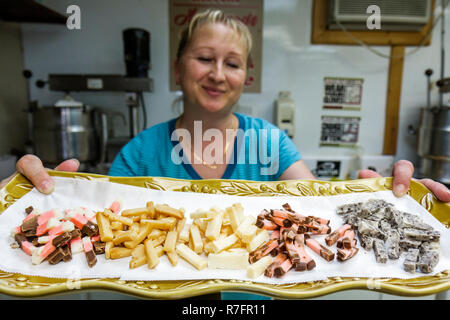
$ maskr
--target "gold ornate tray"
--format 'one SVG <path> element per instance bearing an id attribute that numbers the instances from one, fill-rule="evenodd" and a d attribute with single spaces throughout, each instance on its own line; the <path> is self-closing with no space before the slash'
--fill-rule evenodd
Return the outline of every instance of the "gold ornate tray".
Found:
<path id="1" fill-rule="evenodd" d="M 121 281 L 117 279 L 82 279 L 78 281 L 31 276 L 0 272 L 0 293 L 24 297 L 33 297 L 59 293 L 73 293 L 77 290 L 111 290 L 141 297 L 156 299 L 178 299 L 224 291 L 234 291 L 247 292 L 288 299 L 310 298 L 350 289 L 364 289 L 405 296 L 419 296 L 433 294 L 450 289 L 450 269 L 433 276 L 421 276 L 411 279 L 371 278 L 355 278 L 333 277 L 325 280 L 294 284 L 275 285 L 256 283 L 249 281 L 227 280 L 153 281 Z M 347 181 L 335 181 L 293 180 L 289 181 L 259 182 L 239 180 L 183 180 L 168 178 L 146 177 L 110 177 L 92 174 L 49 171 L 50 175 L 55 176 L 85 179 L 104 179 L 114 182 L 153 189 L 186 192 L 212 193 L 243 196 L 323 196 L 359 192 L 372 192 L 392 189 L 392 178 L 382 178 Z M 437 200 L 428 189 L 419 183 L 412 180 L 408 194 L 412 197 L 448 228 L 450 224 L 450 205 Z M 18 175 L 0 191 L 0 214 L 10 205 L 34 188 L 23 175 Z"/>

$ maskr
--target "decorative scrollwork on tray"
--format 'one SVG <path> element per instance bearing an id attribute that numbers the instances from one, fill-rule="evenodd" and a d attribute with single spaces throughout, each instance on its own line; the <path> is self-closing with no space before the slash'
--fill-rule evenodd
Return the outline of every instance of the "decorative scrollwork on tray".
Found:
<path id="1" fill-rule="evenodd" d="M 249 183 L 241 182 L 232 182 L 228 184 L 221 184 L 220 191 L 225 194 L 231 195 L 246 196 L 268 196 L 285 195 L 296 196 L 300 195 L 296 192 L 294 192 L 295 189 L 290 190 L 285 183 L 281 182 L 274 185 L 264 183 L 260 183 L 258 187 L 251 186 Z"/>
<path id="2" fill-rule="evenodd" d="M 247 183 L 239 182 L 232 182 L 228 185 L 222 186 L 220 189 L 221 192 L 225 194 L 232 195 L 246 196 L 251 195 L 260 194 L 261 192 L 259 189 L 250 187 Z"/>
<path id="3" fill-rule="evenodd" d="M 6 187 L 0 189 L 0 213 L 11 205 L 17 200 L 20 199 L 22 193 L 26 193 L 30 191 L 33 187 L 34 186 L 30 183 L 25 182 L 27 183 L 17 183 L 13 188 L 12 192 Z M 15 196 L 16 194 L 20 194 L 19 196 Z"/>
<path id="4" fill-rule="evenodd" d="M 0 207 L 3 207 L 5 210 L 17 200 L 20 199 L 13 196 L 9 193 L 7 193 L 3 190 L 0 190 Z"/>
<path id="5" fill-rule="evenodd" d="M 305 184 L 301 183 L 297 183 L 296 186 L 297 190 L 301 193 L 298 195 L 303 196 L 315 196 L 316 194 L 308 187 Z"/>
<path id="6" fill-rule="evenodd" d="M 24 191 L 29 191 L 35 187 L 30 183 L 19 183 L 14 187 L 21 189 L 26 190 Z"/>
<path id="7" fill-rule="evenodd" d="M 420 203 L 427 211 L 431 211 L 432 209 L 434 199 L 433 194 L 429 193 L 428 193 L 424 195 L 420 201 Z"/>
<path id="8" fill-rule="evenodd" d="M 273 182 L 265 183 L 260 183 L 231 181 L 229 182 L 221 181 L 217 189 L 207 184 L 203 184 L 200 182 L 196 182 L 189 185 L 186 185 L 174 191 L 206 193 L 220 193 L 229 195 L 246 196 L 275 196 L 279 195 L 284 196 L 325 196 L 359 192 L 375 192 L 376 190 L 364 184 L 351 183 L 343 185 L 341 184 L 335 184 L 320 182 L 290 184 L 289 181 L 285 182 L 277 182 L 275 185 Z"/>
<path id="9" fill-rule="evenodd" d="M 160 190 L 162 191 L 167 190 L 164 187 L 159 184 L 152 182 L 147 181 L 145 182 L 144 183 L 145 188 L 150 189 L 156 190 Z"/>
<path id="10" fill-rule="evenodd" d="M 344 186 L 351 192 L 357 193 L 360 192 L 374 192 L 374 190 L 367 186 L 363 184 L 348 184 Z"/>

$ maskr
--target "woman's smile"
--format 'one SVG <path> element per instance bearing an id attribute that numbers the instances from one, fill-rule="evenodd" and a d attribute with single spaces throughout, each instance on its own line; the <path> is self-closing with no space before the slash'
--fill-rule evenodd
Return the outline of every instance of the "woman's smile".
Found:
<path id="1" fill-rule="evenodd" d="M 207 86 L 202 86 L 202 87 L 206 92 L 208 95 L 214 98 L 214 97 L 218 97 L 226 92 L 225 90 L 221 90 L 213 87 Z"/>

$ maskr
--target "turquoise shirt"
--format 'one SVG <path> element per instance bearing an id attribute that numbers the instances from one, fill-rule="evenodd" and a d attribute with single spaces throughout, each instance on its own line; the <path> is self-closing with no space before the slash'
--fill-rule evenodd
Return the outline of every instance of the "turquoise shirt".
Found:
<path id="1" fill-rule="evenodd" d="M 239 129 L 233 145 L 233 152 L 222 178 L 227 179 L 262 181 L 273 181 L 278 180 L 282 173 L 292 164 L 301 159 L 301 155 L 291 140 L 282 130 L 265 120 L 248 116 L 240 113 L 235 113 L 239 121 Z M 177 118 L 155 125 L 143 131 L 124 146 L 114 160 L 109 172 L 110 176 L 142 176 L 165 177 L 194 180 L 202 179 L 183 155 L 183 150 L 179 144 L 178 135 L 179 131 L 174 132 Z M 194 148 L 194 139 L 191 139 L 191 147 Z M 207 139 L 200 135 L 200 139 Z"/>

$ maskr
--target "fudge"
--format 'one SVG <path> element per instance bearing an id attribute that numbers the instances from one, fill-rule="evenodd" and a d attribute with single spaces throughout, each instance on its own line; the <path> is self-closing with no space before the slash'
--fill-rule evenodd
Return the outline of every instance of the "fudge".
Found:
<path id="1" fill-rule="evenodd" d="M 375 239 L 373 243 L 373 249 L 375 254 L 376 260 L 379 263 L 386 263 L 388 258 L 388 257 L 385 245 L 382 239 Z"/>

